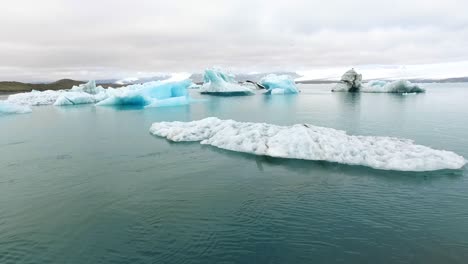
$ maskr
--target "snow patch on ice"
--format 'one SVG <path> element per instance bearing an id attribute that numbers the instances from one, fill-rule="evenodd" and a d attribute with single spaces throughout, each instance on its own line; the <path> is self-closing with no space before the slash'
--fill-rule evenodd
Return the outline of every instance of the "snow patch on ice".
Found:
<path id="1" fill-rule="evenodd" d="M 415 144 L 410 140 L 388 137 L 358 136 L 348 135 L 344 131 L 304 124 L 298 124 L 290 126 L 282 126 L 260 123 L 237 122 L 232 120 L 221 120 L 217 118 L 211 117 L 202 120 L 189 122 L 163 122 L 153 123 L 150 129 L 150 133 L 176 142 L 187 141 L 201 141 L 201 144 L 206 144 L 229 150 L 273 157 L 312 160 L 320 160 L 352 165 L 359 165 L 371 167 L 376 169 L 406 171 L 428 171 L 444 169 L 458 169 L 466 165 L 466 160 L 453 152 L 433 149 L 425 146 Z"/>

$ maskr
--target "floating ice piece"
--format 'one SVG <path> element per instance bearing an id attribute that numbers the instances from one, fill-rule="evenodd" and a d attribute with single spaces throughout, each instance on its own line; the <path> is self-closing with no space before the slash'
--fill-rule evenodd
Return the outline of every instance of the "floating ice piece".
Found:
<path id="1" fill-rule="evenodd" d="M 243 85 L 236 82 L 233 75 L 230 75 L 216 69 L 206 69 L 204 75 L 204 85 L 200 88 L 200 92 L 204 94 L 221 95 L 227 96 L 238 95 L 250 95 L 254 94 L 253 90 L 249 87 Z"/>
<path id="2" fill-rule="evenodd" d="M 357 73 L 354 69 L 354 67 L 343 74 L 339 83 L 337 83 L 335 87 L 331 90 L 334 91 L 338 92 L 340 91 L 357 92 L 361 89 L 362 85 L 362 75 Z"/>
<path id="3" fill-rule="evenodd" d="M 282 158 L 328 161 L 352 165 L 359 165 L 371 167 L 376 169 L 406 171 L 428 171 L 444 169 L 458 169 L 466 165 L 466 159 L 450 151 L 437 150 L 424 146 L 415 144 L 410 140 L 387 137 L 361 136 L 348 135 L 343 131 L 304 124 L 298 124 L 290 126 L 282 126 L 260 123 L 237 122 L 232 120 L 221 120 L 217 118 L 211 117 L 202 120 L 189 122 L 165 122 L 153 123 L 150 129 L 150 133 L 176 142 L 185 141 L 197 141 L 220 148 L 235 151 Z"/>
<path id="4" fill-rule="evenodd" d="M 109 97 L 96 104 L 100 106 L 109 105 L 130 105 L 154 107 L 161 106 L 180 105 L 183 101 L 185 105 L 189 102 L 187 89 L 193 83 L 189 80 L 179 81 L 180 82 L 163 83 L 158 81 L 135 85 L 131 85 L 120 89 L 114 89 L 108 92 Z"/>
<path id="5" fill-rule="evenodd" d="M 411 81 L 403 80 L 390 81 L 374 80 L 376 81 L 371 81 L 362 87 L 361 92 L 378 93 L 422 93 L 426 91 L 417 85 L 410 82 Z"/>
<path id="6" fill-rule="evenodd" d="M 14 94 L 9 96 L 7 100 L 10 103 L 21 105 L 35 106 L 40 105 L 50 105 L 54 103 L 60 95 L 61 93 L 66 92 L 62 90 L 56 91 L 51 90 L 41 91 L 32 90 L 34 91 L 29 92 Z"/>
<path id="7" fill-rule="evenodd" d="M 0 115 L 7 114 L 21 114 L 28 113 L 32 112 L 31 108 L 28 106 L 14 104 L 4 101 L 0 101 Z"/>
<path id="8" fill-rule="evenodd" d="M 94 95 L 104 91 L 106 90 L 101 86 L 96 87 L 96 84 L 94 80 L 90 80 L 90 81 L 84 84 L 82 84 L 78 86 L 73 86 L 70 91 L 75 92 L 82 92 Z"/>
<path id="9" fill-rule="evenodd" d="M 263 86 L 267 90 L 266 94 L 296 94 L 299 92 L 294 81 L 290 76 L 286 75 L 281 75 L 269 74 L 260 80 L 259 84 Z"/>
<path id="10" fill-rule="evenodd" d="M 107 98 L 107 96 L 105 92 L 101 93 L 95 95 L 84 92 L 64 92 L 58 97 L 54 104 L 56 106 L 74 105 L 83 104 L 90 104 L 98 102 L 106 98 Z"/>

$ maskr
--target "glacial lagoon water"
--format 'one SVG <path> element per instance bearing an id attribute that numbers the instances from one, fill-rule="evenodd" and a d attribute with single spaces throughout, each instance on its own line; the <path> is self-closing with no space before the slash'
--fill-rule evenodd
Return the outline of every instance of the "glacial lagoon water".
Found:
<path id="1" fill-rule="evenodd" d="M 305 123 L 345 130 L 350 134 L 389 136 L 413 139 L 416 143 L 439 149 L 450 150 L 468 158 L 468 84 L 424 84 L 426 94 L 412 95 L 330 93 L 330 85 L 300 85 L 300 95 L 282 96 L 209 97 L 191 91 L 194 97 L 206 100 L 191 105 L 150 109 L 99 107 L 90 105 L 67 107 L 33 107 L 32 114 L 0 116 L 0 263 L 310 263 L 468 263 L 468 168 L 418 173 L 376 170 L 360 166 L 348 166 L 335 163 L 279 159 L 236 153 L 194 143 L 175 143 L 150 135 L 148 130 L 153 121 L 190 121 L 212 116 L 226 119 L 287 125 Z"/>

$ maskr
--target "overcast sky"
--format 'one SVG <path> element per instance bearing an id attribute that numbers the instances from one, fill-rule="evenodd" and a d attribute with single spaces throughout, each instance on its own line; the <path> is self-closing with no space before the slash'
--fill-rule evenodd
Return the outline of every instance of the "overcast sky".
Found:
<path id="1" fill-rule="evenodd" d="M 364 0 L 347 1 L 327 0 L 290 0 L 286 1 L 240 0 L 225 1 L 217 0 L 164 0 L 134 0 L 130 1 L 108 0 L 5 0 L 0 5 L 3 13 L 0 17 L 0 80 L 38 81 L 65 78 L 89 79 L 118 78 L 152 74 L 158 72 L 200 72 L 206 67 L 219 66 L 234 71 L 251 72 L 274 71 L 281 70 L 310 72 L 351 66 L 364 67 L 379 65 L 401 67 L 405 65 L 430 65 L 444 64 L 468 66 L 468 1 L 452 0 L 396 0 L 386 1 Z"/>

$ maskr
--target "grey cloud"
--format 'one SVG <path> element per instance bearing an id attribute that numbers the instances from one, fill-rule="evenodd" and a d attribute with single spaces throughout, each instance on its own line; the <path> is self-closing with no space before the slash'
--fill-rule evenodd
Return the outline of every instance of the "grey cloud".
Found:
<path id="1" fill-rule="evenodd" d="M 0 19 L 0 79 L 37 80 L 49 80 L 64 77 L 88 79 L 122 77 L 140 72 L 200 71 L 213 65 L 248 71 L 290 70 L 351 65 L 384 64 L 421 64 L 468 60 L 465 48 L 468 44 L 468 19 L 464 13 L 468 8 L 468 2 L 448 0 L 424 1 L 372 1 L 368 0 L 354 1 L 265 1 L 261 0 L 217 1 L 151 1 L 147 0 L 125 1 L 56 0 L 30 1 L 22 0 L 1 4 L 8 10 Z"/>

